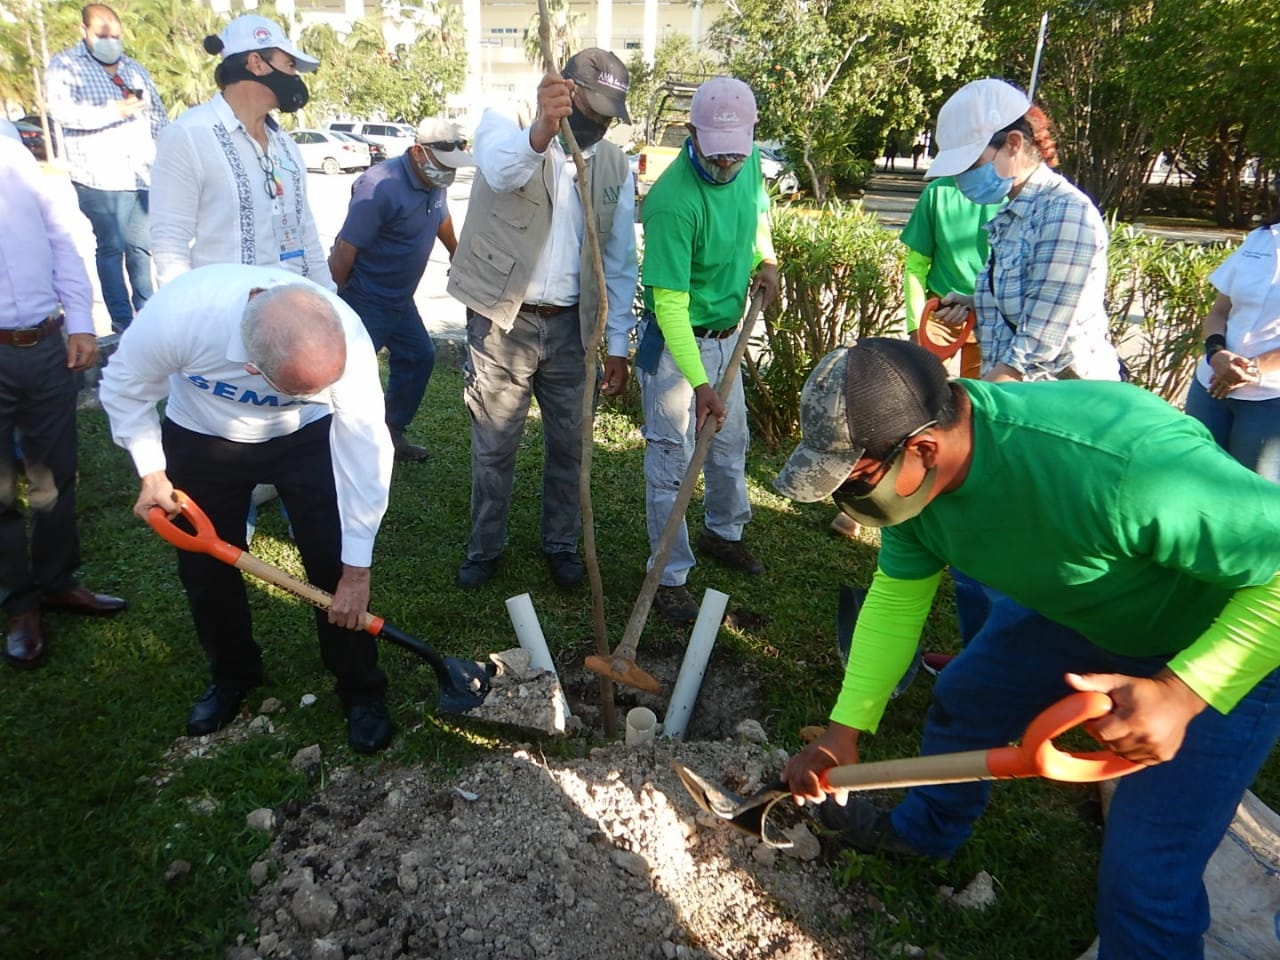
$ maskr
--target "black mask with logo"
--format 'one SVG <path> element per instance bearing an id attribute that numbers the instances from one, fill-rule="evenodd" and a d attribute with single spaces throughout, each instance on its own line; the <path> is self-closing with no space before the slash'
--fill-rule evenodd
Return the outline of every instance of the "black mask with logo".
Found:
<path id="1" fill-rule="evenodd" d="M 589 118 L 579 110 L 575 103 L 572 108 L 572 112 L 568 119 L 569 127 L 580 149 L 585 150 L 601 140 L 604 136 L 608 128 L 608 123 L 600 123 Z"/>

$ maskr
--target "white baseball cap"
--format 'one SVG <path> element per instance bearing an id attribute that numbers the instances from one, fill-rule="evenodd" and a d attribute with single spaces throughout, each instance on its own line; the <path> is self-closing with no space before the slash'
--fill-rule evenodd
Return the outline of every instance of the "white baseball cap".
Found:
<path id="1" fill-rule="evenodd" d="M 757 120 L 757 108 L 753 92 L 747 84 L 735 78 L 718 75 L 702 83 L 695 92 L 690 107 L 690 122 L 697 132 L 698 147 L 706 157 L 725 154 L 748 155 L 752 152 L 754 141 L 754 130 Z"/>
<path id="2" fill-rule="evenodd" d="M 230 21 L 219 36 L 223 44 L 221 55 L 224 60 L 230 56 L 243 53 L 256 52 L 271 48 L 281 49 L 294 59 L 298 73 L 307 73 L 315 71 L 320 63 L 317 59 L 304 54 L 295 48 L 279 24 L 263 16 L 249 14 L 240 16 Z"/>
<path id="3" fill-rule="evenodd" d="M 427 117 L 417 124 L 415 142 L 428 148 L 439 163 L 447 167 L 454 168 L 474 166 L 474 160 L 471 154 L 466 148 L 466 139 L 459 125 L 443 117 Z"/>
<path id="4" fill-rule="evenodd" d="M 935 139 L 939 152 L 925 174 L 925 179 L 955 175 L 968 170 L 983 152 L 995 134 L 1025 115 L 1032 105 L 1025 93 L 1002 80 L 987 78 L 974 81 L 962 87 L 948 99 L 939 112 Z"/>

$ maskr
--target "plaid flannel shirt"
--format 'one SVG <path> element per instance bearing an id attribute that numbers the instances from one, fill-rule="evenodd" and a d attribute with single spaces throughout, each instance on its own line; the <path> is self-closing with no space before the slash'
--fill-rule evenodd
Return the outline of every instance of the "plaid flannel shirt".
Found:
<path id="1" fill-rule="evenodd" d="M 1026 380 L 1054 379 L 1065 373 L 1087 379 L 1119 379 L 1118 359 L 1109 339 L 1105 297 L 1108 240 L 1104 220 L 1089 198 L 1045 164 L 1039 165 L 1018 194 L 986 226 L 993 255 L 976 279 L 975 296 L 984 373 L 1000 362 L 1020 371 Z"/>
<path id="2" fill-rule="evenodd" d="M 59 129 L 59 142 L 74 182 L 94 189 L 118 191 L 148 189 L 157 133 L 169 122 L 162 101 L 146 68 L 125 55 L 118 61 L 116 74 L 126 88 L 143 90 L 147 108 L 128 118 L 121 117 L 115 104 L 125 98 L 125 93 L 102 64 L 95 60 L 82 42 L 51 57 L 46 73 L 48 110 Z"/>

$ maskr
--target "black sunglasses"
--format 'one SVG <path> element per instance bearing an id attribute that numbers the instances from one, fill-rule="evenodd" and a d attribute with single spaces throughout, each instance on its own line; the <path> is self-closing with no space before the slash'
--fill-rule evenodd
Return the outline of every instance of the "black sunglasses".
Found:
<path id="1" fill-rule="evenodd" d="M 863 499 L 869 496 L 883 479 L 894 462 L 903 452 L 909 441 L 924 431 L 937 424 L 938 420 L 932 420 L 902 438 L 881 458 L 879 466 L 869 474 L 845 480 L 831 495 L 838 506 L 842 500 Z"/>
<path id="2" fill-rule="evenodd" d="M 438 151 L 447 152 L 457 150 L 465 150 L 467 145 L 466 140 L 450 140 L 448 141 L 439 141 L 423 143 L 422 145 L 434 151 Z"/>

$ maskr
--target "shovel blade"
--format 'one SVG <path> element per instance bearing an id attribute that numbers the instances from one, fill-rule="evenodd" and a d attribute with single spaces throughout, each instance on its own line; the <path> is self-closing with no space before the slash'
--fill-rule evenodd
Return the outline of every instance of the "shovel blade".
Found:
<path id="1" fill-rule="evenodd" d="M 496 672 L 496 665 L 449 656 L 443 658 L 443 673 L 437 672 L 438 687 L 437 712 L 466 716 L 483 705 L 490 690 L 490 681 Z"/>
<path id="2" fill-rule="evenodd" d="M 773 782 L 763 787 L 750 797 L 744 798 L 713 783 L 681 764 L 673 763 L 673 767 L 686 790 L 701 809 L 726 822 L 734 828 L 776 848 L 788 848 L 793 845 L 789 839 L 769 836 L 766 830 L 767 817 L 774 804 L 791 794 L 789 790 L 782 782 Z"/>

